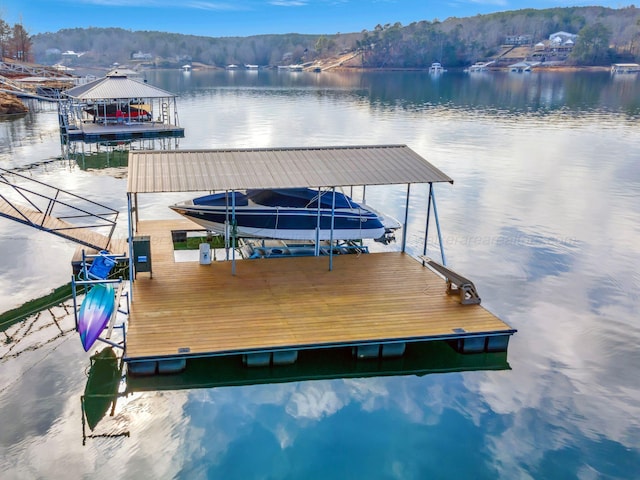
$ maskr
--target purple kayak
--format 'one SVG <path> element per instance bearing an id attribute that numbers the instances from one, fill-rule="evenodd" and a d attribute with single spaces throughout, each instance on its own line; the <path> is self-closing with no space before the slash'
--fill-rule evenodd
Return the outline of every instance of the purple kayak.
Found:
<path id="1" fill-rule="evenodd" d="M 85 351 L 88 351 L 100 335 L 110 319 L 115 307 L 115 293 L 112 284 L 104 284 L 100 283 L 93 286 L 86 296 L 82 303 L 79 313 L 78 324 L 78 331 Z"/>

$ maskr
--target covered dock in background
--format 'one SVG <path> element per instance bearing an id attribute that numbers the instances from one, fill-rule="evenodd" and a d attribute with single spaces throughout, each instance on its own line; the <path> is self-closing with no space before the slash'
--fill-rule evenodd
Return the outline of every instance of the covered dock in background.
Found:
<path id="1" fill-rule="evenodd" d="M 184 137 L 184 128 L 179 126 L 178 114 L 176 104 L 176 95 L 128 76 L 126 72 L 115 70 L 104 77 L 84 85 L 72 88 L 63 92 L 63 99 L 59 103 L 59 120 L 62 144 L 79 141 L 88 143 L 173 137 L 178 138 Z"/>
<path id="2" fill-rule="evenodd" d="M 636 63 L 614 63 L 611 67 L 611 74 L 636 74 L 640 72 L 640 64 Z"/>
<path id="3" fill-rule="evenodd" d="M 434 271 L 427 262 L 406 254 L 406 233 L 412 184 L 429 184 L 424 253 L 426 249 L 430 217 L 434 218 L 440 236 L 433 184 L 453 180 L 405 145 L 172 151 L 133 151 L 129 152 L 128 202 L 131 293 L 131 305 L 124 357 L 132 374 L 169 373 L 183 369 L 190 358 L 237 356 L 249 365 L 294 364 L 302 350 L 351 348 L 355 358 L 402 357 L 408 343 L 445 340 L 462 353 L 506 351 L 509 337 L 516 331 L 481 306 L 479 297 L 470 300 L 453 284 L 465 278 L 459 275 L 442 276 L 448 269 Z M 399 252 L 298 257 L 270 259 L 235 259 L 208 264 L 176 261 L 171 233 L 197 228 L 195 224 L 185 219 L 165 220 L 141 219 L 138 196 L 174 192 L 231 191 L 255 188 L 326 188 L 407 184 L 403 235 Z"/>

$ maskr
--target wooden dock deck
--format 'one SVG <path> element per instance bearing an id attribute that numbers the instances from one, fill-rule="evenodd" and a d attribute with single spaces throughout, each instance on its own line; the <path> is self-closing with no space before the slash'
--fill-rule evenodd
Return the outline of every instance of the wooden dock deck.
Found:
<path id="1" fill-rule="evenodd" d="M 193 230 L 193 224 L 185 220 L 172 221 L 140 221 L 136 235 L 150 235 L 152 274 L 140 273 L 132 284 L 133 299 L 128 324 L 125 359 L 131 362 L 147 360 L 342 346 L 375 343 L 471 338 L 507 337 L 516 331 L 479 305 L 461 305 L 458 296 L 447 295 L 445 281 L 408 254 L 397 252 L 333 256 L 333 270 L 329 271 L 329 257 L 302 257 L 269 259 L 237 260 L 233 276 L 231 261 L 202 265 L 198 262 L 175 262 L 171 230 Z"/>

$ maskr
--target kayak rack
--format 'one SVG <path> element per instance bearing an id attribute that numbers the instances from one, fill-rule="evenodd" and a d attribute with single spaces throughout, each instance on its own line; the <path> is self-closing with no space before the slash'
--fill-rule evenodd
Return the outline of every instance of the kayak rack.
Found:
<path id="1" fill-rule="evenodd" d="M 98 337 L 99 340 L 116 348 L 125 349 L 126 343 L 126 337 L 125 322 L 115 325 L 117 314 L 121 313 L 128 316 L 130 311 L 129 293 L 124 289 L 125 283 L 124 278 L 110 279 L 106 278 L 109 274 L 112 268 L 121 260 L 126 260 L 126 256 L 110 254 L 106 251 L 102 251 L 94 255 L 87 255 L 83 249 L 81 270 L 77 279 L 74 275 L 71 280 L 75 328 L 78 332 L 78 317 L 79 307 L 77 298 L 79 287 L 83 287 L 86 293 L 93 285 L 102 284 L 114 284 L 116 305 L 105 327 L 106 335 Z M 122 330 L 122 343 L 115 343 L 111 338 L 114 328 Z M 123 296 L 126 300 L 124 306 L 121 306 L 121 300 Z"/>

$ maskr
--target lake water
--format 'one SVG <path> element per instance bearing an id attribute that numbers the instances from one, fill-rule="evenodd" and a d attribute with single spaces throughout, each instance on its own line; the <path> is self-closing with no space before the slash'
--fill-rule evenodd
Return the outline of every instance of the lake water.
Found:
<path id="1" fill-rule="evenodd" d="M 435 79 L 424 73 L 329 74 L 258 72 L 162 72 L 146 73 L 148 82 L 179 94 L 178 109 L 185 132 L 179 148 L 257 147 L 406 144 L 455 179 L 454 185 L 438 185 L 436 191 L 448 264 L 475 281 L 485 306 L 519 331 L 510 340 L 507 370 L 343 378 L 245 386 L 137 392 L 119 398 L 115 409 L 83 443 L 81 404 L 89 362 L 69 320 L 69 306 L 51 309 L 0 336 L 0 469 L 3 479 L 46 478 L 380 478 L 637 479 L 640 471 L 640 192 L 640 79 L 613 77 L 606 73 L 492 73 L 472 75 L 450 72 Z M 61 160 L 56 110 L 35 104 L 36 111 L 24 117 L 0 122 L 0 168 L 23 168 L 32 177 L 126 211 L 126 169 L 83 170 L 74 162 Z M 69 262 L 75 245 L 0 218 L 0 311 L 5 311 L 70 280 Z M 380 210 L 402 217 L 404 188 L 386 187 L 371 194 Z M 422 226 L 424 191 L 420 190 L 411 206 L 412 222 Z M 169 216 L 168 206 L 175 198 L 144 202 L 144 209 Z M 418 229 L 409 232 L 409 250 L 419 252 L 421 241 Z"/>

